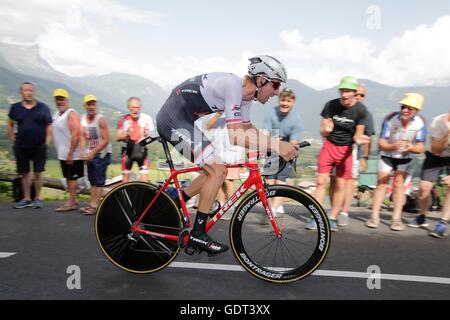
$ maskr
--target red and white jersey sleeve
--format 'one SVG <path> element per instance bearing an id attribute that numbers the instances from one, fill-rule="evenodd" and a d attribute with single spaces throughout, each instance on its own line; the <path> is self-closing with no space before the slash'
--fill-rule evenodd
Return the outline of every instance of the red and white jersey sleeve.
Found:
<path id="1" fill-rule="evenodd" d="M 243 101 L 243 79 L 233 74 L 216 72 L 214 73 L 205 74 L 203 80 L 203 85 L 201 88 L 201 93 L 205 101 L 213 112 L 224 111 L 226 123 L 250 123 L 250 111 L 251 101 Z"/>

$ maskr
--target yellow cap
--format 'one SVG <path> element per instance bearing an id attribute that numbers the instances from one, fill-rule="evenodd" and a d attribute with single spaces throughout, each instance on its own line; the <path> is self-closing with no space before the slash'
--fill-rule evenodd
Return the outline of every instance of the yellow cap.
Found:
<path id="1" fill-rule="evenodd" d="M 404 105 L 412 107 L 420 111 L 422 110 L 424 103 L 424 96 L 421 95 L 416 93 L 406 93 L 403 98 L 399 103 L 402 105 Z"/>
<path id="2" fill-rule="evenodd" d="M 56 89 L 53 93 L 53 96 L 56 97 L 63 97 L 69 99 L 70 97 L 67 91 L 64 89 L 58 88 L 60 89 Z"/>
<path id="3" fill-rule="evenodd" d="M 83 101 L 85 104 L 90 101 L 97 101 L 97 99 L 94 95 L 88 94 L 89 95 L 85 95 Z"/>

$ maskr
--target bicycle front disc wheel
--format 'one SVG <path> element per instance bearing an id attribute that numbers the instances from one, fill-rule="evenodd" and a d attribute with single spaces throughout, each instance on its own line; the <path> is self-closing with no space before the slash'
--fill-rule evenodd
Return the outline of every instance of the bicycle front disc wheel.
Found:
<path id="1" fill-rule="evenodd" d="M 95 227 L 97 240 L 103 252 L 112 263 L 127 271 L 137 273 L 148 273 L 158 271 L 170 264 L 179 252 L 178 242 L 160 237 L 148 235 L 143 233 L 132 232 L 132 226 L 140 217 L 159 191 L 158 187 L 151 184 L 140 182 L 131 182 L 120 185 L 108 193 L 100 204 L 97 213 Z M 183 226 L 180 212 L 171 198 L 163 191 L 139 224 L 140 228 L 158 233 L 178 236 Z"/>
<path id="2" fill-rule="evenodd" d="M 327 254 L 330 243 L 330 230 L 327 217 L 323 209 L 315 199 L 304 191 L 290 186 L 278 185 L 266 188 L 266 195 L 275 215 L 275 219 L 281 232 L 280 236 L 276 235 L 259 197 L 256 192 L 249 194 L 238 206 L 230 224 L 230 238 L 234 254 L 240 264 L 253 275 L 264 280 L 277 283 L 283 283 L 292 282 L 306 277 L 319 267 Z M 316 227 L 309 231 L 305 228 L 312 225 Z"/>

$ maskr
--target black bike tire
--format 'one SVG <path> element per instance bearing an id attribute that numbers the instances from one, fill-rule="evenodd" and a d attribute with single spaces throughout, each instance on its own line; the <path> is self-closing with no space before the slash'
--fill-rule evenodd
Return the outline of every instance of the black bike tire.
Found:
<path id="1" fill-rule="evenodd" d="M 154 241 L 160 241 L 159 244 L 164 244 L 168 248 L 167 252 L 157 252 L 156 250 L 151 254 L 143 251 L 134 253 L 134 257 L 131 247 L 127 246 L 126 240 L 127 232 L 131 231 L 131 226 L 128 220 L 125 222 L 126 217 L 122 218 L 118 215 L 116 210 L 111 210 L 111 205 L 109 205 L 116 195 L 125 189 L 136 188 L 141 189 L 143 194 L 145 189 L 153 194 L 160 190 L 158 186 L 149 183 L 141 182 L 129 182 L 120 185 L 111 190 L 104 198 L 99 205 L 97 212 L 94 226 L 96 235 L 97 242 L 105 256 L 116 266 L 126 271 L 134 273 L 150 273 L 159 271 L 169 265 L 176 257 L 179 251 L 178 243 L 174 241 L 164 243 L 155 237 Z M 158 225 L 159 231 L 166 230 L 163 228 L 178 228 L 180 231 L 183 227 L 183 219 L 180 211 L 168 194 L 162 192 L 160 196 L 161 201 L 164 201 L 164 219 L 170 223 L 170 226 Z M 112 239 L 119 242 L 116 246 L 124 245 L 125 252 L 121 258 L 115 256 L 107 244 L 107 239 Z M 143 241 L 141 237 L 147 237 L 143 235 L 138 235 L 139 240 Z M 129 257 L 132 261 L 127 262 L 125 257 Z M 137 218 L 131 219 L 129 216 L 131 222 L 135 222 Z M 178 231 L 174 229 L 173 233 L 178 235 Z M 151 199 L 146 199 L 146 202 L 150 203 Z M 148 248 L 150 246 L 144 243 Z M 162 245 L 158 248 L 164 248 Z M 129 231 L 125 230 L 130 227 Z"/>
<path id="2" fill-rule="evenodd" d="M 237 207 L 231 220 L 229 229 L 231 246 L 236 259 L 242 265 L 244 269 L 257 278 L 274 283 L 290 283 L 304 278 L 316 270 L 324 260 L 328 252 L 331 241 L 331 235 L 329 223 L 327 216 L 321 205 L 317 202 L 315 198 L 302 190 L 291 186 L 281 185 L 270 186 L 266 190 L 266 195 L 275 190 L 275 194 L 267 198 L 282 196 L 297 201 L 310 211 L 312 216 L 316 221 L 317 226 L 322 229 L 317 233 L 318 235 L 316 246 L 313 253 L 306 263 L 289 272 L 280 271 L 275 272 L 257 264 L 247 253 L 243 244 L 241 230 L 246 217 L 251 208 L 261 201 L 256 191 L 252 192 L 243 199 Z"/>

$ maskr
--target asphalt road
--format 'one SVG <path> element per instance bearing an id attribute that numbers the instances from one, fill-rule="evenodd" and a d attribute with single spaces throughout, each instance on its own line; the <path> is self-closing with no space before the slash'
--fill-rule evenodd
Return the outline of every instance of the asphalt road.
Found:
<path id="1" fill-rule="evenodd" d="M 80 299 L 171 300 L 315 300 L 394 299 L 430 300 L 450 299 L 450 239 L 436 239 L 429 237 L 426 230 L 408 228 L 402 232 L 389 231 L 389 212 L 382 214 L 382 224 L 378 230 L 365 228 L 364 223 L 369 213 L 366 209 L 354 208 L 350 215 L 350 225 L 333 234 L 329 255 L 316 273 L 300 281 L 285 285 L 267 283 L 252 276 L 239 267 L 231 251 L 216 257 L 209 257 L 205 254 L 190 256 L 181 253 L 171 266 L 157 273 L 144 275 L 130 274 L 116 267 L 105 258 L 96 242 L 94 228 L 94 216 L 84 216 L 78 212 L 58 213 L 53 211 L 60 203 L 47 203 L 44 209 L 12 209 L 12 204 L 0 204 L 0 299 L 53 299 L 76 300 Z M 228 222 L 220 221 L 210 232 L 217 240 L 227 241 Z M 370 267 L 381 272 L 380 281 L 369 279 Z M 413 214 L 405 214 L 405 221 L 412 220 Z M 437 215 L 431 215 L 432 227 L 437 219 Z"/>

